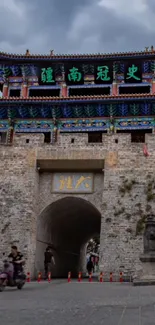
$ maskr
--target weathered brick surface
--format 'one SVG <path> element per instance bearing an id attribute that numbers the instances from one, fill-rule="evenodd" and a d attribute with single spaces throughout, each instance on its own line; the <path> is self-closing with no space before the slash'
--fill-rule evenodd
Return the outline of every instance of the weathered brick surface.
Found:
<path id="1" fill-rule="evenodd" d="M 53 145 L 44 143 L 44 136 L 42 135 L 25 134 L 27 135 L 16 135 L 13 146 L 0 146 L 0 238 L 1 242 L 0 249 L 0 253 L 9 252 L 9 248 L 12 243 L 17 243 L 27 258 L 27 268 L 33 271 L 34 267 L 36 247 L 37 229 L 41 212 L 49 205 L 61 198 L 68 195 L 52 194 L 51 189 L 51 175 L 44 173 L 40 175 L 36 167 L 36 159 L 105 159 L 105 164 L 104 173 L 95 176 L 95 194 L 79 195 L 79 197 L 83 198 L 96 206 L 101 214 L 101 261 L 100 259 L 101 269 L 108 271 L 117 271 L 122 266 L 126 269 L 141 270 L 141 264 L 139 260 L 139 255 L 143 248 L 142 235 L 136 234 L 137 222 L 149 213 L 154 211 L 154 205 L 153 196 L 149 197 L 150 191 L 147 184 L 152 183 L 151 194 L 154 193 L 155 134 L 146 135 L 146 141 L 150 155 L 148 158 L 144 157 L 142 148 L 142 144 L 132 143 L 130 135 L 126 134 L 103 135 L 103 144 L 88 144 L 88 139 L 86 134 L 74 135 L 59 135 L 58 143 Z M 73 137 L 74 143 L 70 144 Z M 29 143 L 26 143 L 26 139 L 29 139 Z"/>

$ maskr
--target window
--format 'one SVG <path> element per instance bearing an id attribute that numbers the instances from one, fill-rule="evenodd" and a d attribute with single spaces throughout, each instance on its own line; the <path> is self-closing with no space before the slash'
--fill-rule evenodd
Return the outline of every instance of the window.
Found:
<path id="1" fill-rule="evenodd" d="M 145 143 L 145 134 L 152 133 L 152 129 L 148 130 L 135 130 L 131 131 L 131 142 L 140 143 Z"/>
<path id="2" fill-rule="evenodd" d="M 152 133 L 152 129 L 147 129 L 149 130 L 130 130 L 132 131 L 126 130 L 117 130 L 117 133 L 127 134 L 131 134 L 131 142 L 136 143 L 145 143 L 145 134 Z"/>
<path id="3" fill-rule="evenodd" d="M 131 142 L 138 143 L 145 143 L 145 133 L 141 133 L 137 131 L 138 132 L 131 133 Z"/>
<path id="4" fill-rule="evenodd" d="M 115 139 L 115 143 L 118 144 L 118 139 Z"/>
<path id="5" fill-rule="evenodd" d="M 50 132 L 46 132 L 45 134 L 44 132 L 44 143 L 50 143 L 51 141 L 51 133 Z"/>
<path id="6" fill-rule="evenodd" d="M 88 143 L 102 143 L 102 133 L 100 132 L 92 132 L 88 133 Z"/>
<path id="7" fill-rule="evenodd" d="M 69 96 L 91 96 L 98 95 L 96 96 L 105 95 L 110 95 L 110 87 L 94 87 L 90 88 L 84 87 L 86 88 L 70 88 L 69 91 Z"/>
<path id="8" fill-rule="evenodd" d="M 72 138 L 71 141 L 71 143 L 74 143 L 74 140 L 76 139 Z"/>
<path id="9" fill-rule="evenodd" d="M 31 89 L 29 91 L 29 97 L 59 97 L 60 95 L 60 89 L 54 89 L 50 88 L 46 89 L 41 88 L 37 87 L 39 88 Z"/>
<path id="10" fill-rule="evenodd" d="M 29 143 L 29 139 L 26 139 L 26 143 Z"/>
<path id="11" fill-rule="evenodd" d="M 126 87 L 120 87 L 119 90 L 119 94 L 137 94 L 150 93 L 150 86 L 140 86 L 130 87 L 124 86 Z"/>
<path id="12" fill-rule="evenodd" d="M 5 144 L 6 143 L 7 133 L 5 132 L 0 132 L 0 144 Z"/>
<path id="13" fill-rule="evenodd" d="M 19 89 L 10 89 L 9 96 L 12 97 L 20 97 L 21 90 Z"/>

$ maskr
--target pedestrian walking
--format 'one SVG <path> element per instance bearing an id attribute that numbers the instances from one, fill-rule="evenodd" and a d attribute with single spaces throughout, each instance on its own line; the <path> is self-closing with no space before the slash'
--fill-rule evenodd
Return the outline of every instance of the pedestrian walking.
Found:
<path id="1" fill-rule="evenodd" d="M 55 265 L 55 262 L 51 247 L 49 245 L 46 249 L 45 253 L 44 254 L 44 265 L 45 275 L 45 279 L 49 278 L 48 277 L 48 272 L 51 272 L 52 266 L 52 264 Z"/>
<path id="2" fill-rule="evenodd" d="M 91 259 L 91 257 L 87 263 L 87 268 L 88 276 L 91 272 L 92 274 L 93 268 L 93 263 Z"/>

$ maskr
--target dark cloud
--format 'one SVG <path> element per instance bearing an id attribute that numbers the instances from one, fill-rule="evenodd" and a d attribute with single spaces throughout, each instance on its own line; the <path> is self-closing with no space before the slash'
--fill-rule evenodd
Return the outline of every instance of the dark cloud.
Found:
<path id="1" fill-rule="evenodd" d="M 24 52 L 28 47 L 32 53 L 48 53 L 53 48 L 56 53 L 103 52 L 115 52 L 133 50 L 140 50 L 147 46 L 152 46 L 155 38 L 155 4 L 154 0 L 130 0 L 130 3 L 123 0 L 60 0 L 0 0 L 0 7 L 1 16 L 0 27 L 0 50 L 11 52 Z"/>

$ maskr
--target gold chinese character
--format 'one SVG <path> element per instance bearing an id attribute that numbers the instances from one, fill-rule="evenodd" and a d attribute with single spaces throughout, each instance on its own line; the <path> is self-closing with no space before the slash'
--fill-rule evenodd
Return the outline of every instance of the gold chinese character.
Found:
<path id="1" fill-rule="evenodd" d="M 70 176 L 65 178 L 64 176 L 61 176 L 60 181 L 60 185 L 59 190 L 62 190 L 66 188 L 67 189 L 72 189 L 73 188 L 72 183 L 72 177 L 70 177 Z"/>
<path id="2" fill-rule="evenodd" d="M 87 177 L 81 176 L 77 182 L 77 183 L 75 187 L 76 190 L 85 180 L 86 182 L 86 179 L 91 179 L 90 175 L 89 177 Z M 91 185 L 85 182 L 84 184 L 85 188 L 89 188 L 90 186 Z"/>

